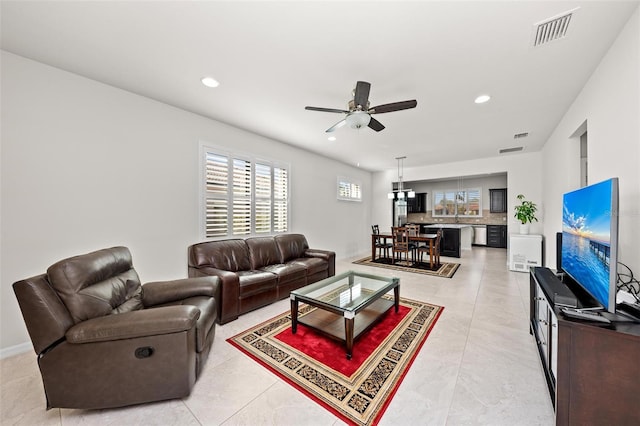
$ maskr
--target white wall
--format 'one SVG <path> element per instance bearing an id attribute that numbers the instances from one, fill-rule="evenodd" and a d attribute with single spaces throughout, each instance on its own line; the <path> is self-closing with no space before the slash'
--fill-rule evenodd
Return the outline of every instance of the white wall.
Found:
<path id="1" fill-rule="evenodd" d="M 538 151 L 533 153 L 513 154 L 491 158 L 410 168 L 404 168 L 403 177 L 405 181 L 416 181 L 482 174 L 503 172 L 507 172 L 508 202 L 507 206 L 508 232 L 519 232 L 517 227 L 519 222 L 514 218 L 512 213 L 515 205 L 518 201 L 516 195 L 523 194 L 530 200 L 539 205 L 540 212 L 537 216 L 541 222 L 531 224 L 530 233 L 542 233 L 542 224 L 545 210 L 543 204 L 540 172 L 541 166 L 541 155 Z M 392 213 L 386 194 L 391 187 L 391 183 L 397 180 L 397 170 L 390 170 L 373 174 L 372 221 L 383 226 L 391 226 L 392 220 Z"/>
<path id="2" fill-rule="evenodd" d="M 550 212 L 544 225 L 544 233 L 547 240 L 555 237 L 555 233 L 562 230 L 562 197 L 563 193 L 579 188 L 579 139 L 570 137 L 586 120 L 588 133 L 589 183 L 596 183 L 611 177 L 619 177 L 620 200 L 619 207 L 619 260 L 632 268 L 636 276 L 640 275 L 640 61 L 640 20 L 638 8 L 629 21 L 546 143 L 542 153 L 544 202 Z M 556 246 L 547 246 L 546 261 L 555 265 Z"/>
<path id="3" fill-rule="evenodd" d="M 136 268 L 143 282 L 186 277 L 187 245 L 200 241 L 198 201 L 198 148 L 200 140 L 291 164 L 291 232 L 305 233 L 311 247 L 335 250 L 339 258 L 366 252 L 369 247 L 371 176 L 368 172 L 121 90 L 2 51 L 2 101 L 1 238 L 0 349 L 4 350 L 29 340 L 11 286 L 17 280 L 45 272 L 49 265 L 65 257 L 115 245 L 125 245 L 131 249 Z M 336 201 L 336 176 L 345 176 L 362 182 L 364 203 Z"/>

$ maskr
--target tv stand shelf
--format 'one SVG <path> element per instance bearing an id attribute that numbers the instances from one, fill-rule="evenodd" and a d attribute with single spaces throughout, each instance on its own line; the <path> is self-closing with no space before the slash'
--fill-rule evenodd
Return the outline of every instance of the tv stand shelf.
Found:
<path id="1" fill-rule="evenodd" d="M 552 401 L 556 411 L 556 425 L 589 424 L 593 425 L 640 424 L 640 324 L 613 322 L 609 324 L 588 322 L 564 317 L 559 308 L 573 303 L 580 307 L 590 305 L 571 283 L 564 283 L 546 268 L 530 268 L 530 332 L 535 338 Z"/>

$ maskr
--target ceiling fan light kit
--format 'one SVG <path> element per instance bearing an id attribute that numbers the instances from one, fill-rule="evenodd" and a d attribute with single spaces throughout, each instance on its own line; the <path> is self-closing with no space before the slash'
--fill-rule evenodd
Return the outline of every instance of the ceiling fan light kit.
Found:
<path id="1" fill-rule="evenodd" d="M 350 128 L 358 129 L 369 125 L 371 119 L 370 115 L 365 112 L 361 111 L 356 111 L 350 114 L 345 118 L 347 126 L 348 124 Z"/>
<path id="2" fill-rule="evenodd" d="M 397 102 L 370 107 L 369 99 L 370 83 L 362 81 L 358 81 L 353 92 L 353 99 L 347 103 L 349 110 L 344 110 L 329 108 L 306 106 L 305 110 L 346 114 L 345 118 L 325 131 L 332 132 L 346 124 L 350 127 L 355 129 L 359 129 L 366 126 L 377 132 L 381 131 L 386 127 L 370 115 L 375 114 L 384 113 L 413 108 L 417 106 L 417 100 L 412 100 Z"/>

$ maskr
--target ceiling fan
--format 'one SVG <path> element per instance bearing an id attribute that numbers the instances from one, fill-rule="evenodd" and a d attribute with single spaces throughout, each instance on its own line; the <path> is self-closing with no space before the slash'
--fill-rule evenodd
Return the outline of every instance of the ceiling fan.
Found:
<path id="1" fill-rule="evenodd" d="M 306 110 L 347 114 L 345 118 L 326 130 L 326 132 L 332 132 L 346 124 L 353 128 L 357 129 L 366 126 L 378 132 L 386 127 L 370 115 L 375 114 L 384 113 L 413 108 L 417 105 L 417 100 L 410 100 L 385 104 L 369 108 L 369 101 L 370 83 L 359 80 L 353 93 L 353 99 L 348 102 L 348 110 L 306 106 Z"/>

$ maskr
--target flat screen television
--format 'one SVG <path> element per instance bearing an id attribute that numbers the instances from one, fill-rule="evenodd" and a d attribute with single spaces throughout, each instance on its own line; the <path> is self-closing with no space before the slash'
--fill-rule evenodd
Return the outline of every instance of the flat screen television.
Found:
<path id="1" fill-rule="evenodd" d="M 600 306 L 610 312 L 615 312 L 616 304 L 618 224 L 618 178 L 612 178 L 605 181 L 587 186 L 563 195 L 563 213 L 561 259 L 562 270 L 590 295 Z"/>

